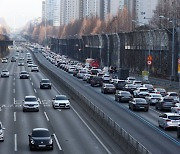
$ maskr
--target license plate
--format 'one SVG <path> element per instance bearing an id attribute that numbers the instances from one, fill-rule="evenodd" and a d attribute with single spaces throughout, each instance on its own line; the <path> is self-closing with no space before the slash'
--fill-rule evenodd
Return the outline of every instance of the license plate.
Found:
<path id="1" fill-rule="evenodd" d="M 47 145 L 39 145 L 39 147 L 45 147 Z"/>
<path id="2" fill-rule="evenodd" d="M 143 109 L 145 107 L 139 107 Z"/>

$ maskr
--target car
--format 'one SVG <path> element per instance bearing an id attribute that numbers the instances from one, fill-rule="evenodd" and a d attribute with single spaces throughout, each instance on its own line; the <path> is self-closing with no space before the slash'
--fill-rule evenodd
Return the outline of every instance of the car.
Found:
<path id="1" fill-rule="evenodd" d="M 102 77 L 103 84 L 104 83 L 110 83 L 111 78 L 109 74 L 104 74 Z"/>
<path id="2" fill-rule="evenodd" d="M 34 65 L 33 62 L 31 62 L 27 63 L 28 68 L 29 67 L 32 67 Z"/>
<path id="3" fill-rule="evenodd" d="M 114 85 L 109 83 L 104 83 L 101 88 L 101 92 L 105 94 L 108 93 L 115 94 L 116 93 L 116 89 Z"/>
<path id="4" fill-rule="evenodd" d="M 162 99 L 163 99 L 162 95 L 160 94 L 152 93 L 148 93 L 150 94 L 146 97 L 145 98 L 147 102 L 151 105 L 154 105 Z"/>
<path id="5" fill-rule="evenodd" d="M 133 84 L 133 81 L 137 80 L 134 78 L 136 77 L 127 77 L 126 82 L 126 83 Z"/>
<path id="6" fill-rule="evenodd" d="M 101 87 L 103 83 L 102 78 L 101 78 L 97 76 L 93 76 L 90 81 L 90 83 L 92 87 L 96 86 Z"/>
<path id="7" fill-rule="evenodd" d="M 169 128 L 177 128 L 179 126 L 180 122 L 180 115 L 176 113 L 163 113 L 163 114 L 159 116 L 158 123 L 159 127 L 163 127 L 164 130 L 167 130 Z"/>
<path id="8" fill-rule="evenodd" d="M 16 57 L 12 57 L 11 60 L 11 62 L 16 62 Z"/>
<path id="9" fill-rule="evenodd" d="M 53 140 L 52 138 L 53 136 L 47 128 L 34 128 L 30 134 L 28 135 L 29 137 L 29 146 L 30 150 L 39 149 L 48 149 L 53 150 Z"/>
<path id="10" fill-rule="evenodd" d="M 7 70 L 2 70 L 1 74 L 1 78 L 5 77 L 9 77 L 9 71 Z"/>
<path id="11" fill-rule="evenodd" d="M 138 88 L 142 86 L 142 82 L 138 80 L 134 80 L 132 84 L 133 84 L 137 87 L 135 88 Z"/>
<path id="12" fill-rule="evenodd" d="M 128 102 L 132 100 L 133 98 L 132 94 L 128 91 L 117 91 L 115 95 L 115 101 L 122 102 Z"/>
<path id="13" fill-rule="evenodd" d="M 175 103 L 173 98 L 169 96 L 166 96 L 158 102 L 156 103 L 155 108 L 159 110 L 171 110 L 171 107 L 175 107 L 175 104 L 177 103 Z"/>
<path id="14" fill-rule="evenodd" d="M 83 79 L 84 74 L 87 74 L 87 70 L 86 69 L 82 69 L 78 71 L 80 72 L 77 73 L 77 78 L 82 79 Z"/>
<path id="15" fill-rule="evenodd" d="M 180 138 L 180 123 L 177 127 L 177 138 Z"/>
<path id="16" fill-rule="evenodd" d="M 29 77 L 29 73 L 26 71 L 21 71 L 19 75 L 19 78 L 22 79 L 28 79 Z"/>
<path id="17" fill-rule="evenodd" d="M 2 63 L 7 63 L 8 62 L 7 58 L 2 58 Z"/>
<path id="18" fill-rule="evenodd" d="M 132 84 L 126 84 L 123 89 L 125 91 L 129 91 L 132 95 L 133 93 L 133 91 L 136 90 L 136 86 Z"/>
<path id="19" fill-rule="evenodd" d="M 5 128 L 3 126 L 1 120 L 0 123 L 0 141 L 4 141 L 4 132 Z"/>
<path id="20" fill-rule="evenodd" d="M 180 103 L 176 103 L 174 107 L 171 107 L 171 111 L 172 113 L 176 113 L 180 114 Z"/>
<path id="21" fill-rule="evenodd" d="M 51 89 L 52 85 L 49 79 L 42 79 L 40 82 L 40 89 Z"/>
<path id="22" fill-rule="evenodd" d="M 123 89 L 126 84 L 125 80 L 114 79 L 113 78 L 111 82 L 113 83 L 117 90 L 123 90 Z"/>
<path id="23" fill-rule="evenodd" d="M 147 88 L 150 93 L 153 93 L 154 92 L 154 88 L 152 84 L 143 84 L 143 87 Z"/>
<path id="24" fill-rule="evenodd" d="M 163 88 L 155 88 L 154 91 L 155 93 L 163 95 L 161 96 L 164 97 L 168 94 L 167 93 L 166 90 Z"/>
<path id="25" fill-rule="evenodd" d="M 179 94 L 178 96 L 177 92 L 169 92 L 168 91 L 167 96 L 171 96 L 174 100 L 174 102 L 179 103 Z"/>
<path id="26" fill-rule="evenodd" d="M 136 88 L 138 89 L 133 91 L 133 96 L 135 97 L 139 97 L 139 96 L 141 92 L 145 92 L 146 94 L 150 92 L 149 91 L 146 87 L 139 87 L 141 88 Z"/>
<path id="27" fill-rule="evenodd" d="M 38 113 L 39 109 L 39 102 L 37 98 L 35 97 L 37 96 L 25 96 L 25 99 L 24 97 L 22 108 L 23 108 L 23 112 L 28 111 L 37 111 Z"/>
<path id="28" fill-rule="evenodd" d="M 31 72 L 35 72 L 33 71 L 39 72 L 39 67 L 36 65 L 32 65 L 31 68 Z"/>
<path id="29" fill-rule="evenodd" d="M 129 102 L 129 109 L 134 110 L 143 110 L 147 112 L 148 112 L 149 108 L 149 103 L 147 103 L 147 101 L 143 98 L 134 98 L 130 101 Z"/>
<path id="30" fill-rule="evenodd" d="M 24 66 L 24 62 L 18 62 L 18 66 Z"/>
<path id="31" fill-rule="evenodd" d="M 69 110 L 70 106 L 70 102 L 68 98 L 64 95 L 57 95 L 53 98 L 52 103 L 52 105 L 54 109 L 59 108 L 68 108 Z"/>

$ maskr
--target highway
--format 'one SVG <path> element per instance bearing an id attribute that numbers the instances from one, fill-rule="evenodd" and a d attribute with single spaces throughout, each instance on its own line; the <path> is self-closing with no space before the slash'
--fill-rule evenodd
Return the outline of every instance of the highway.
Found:
<path id="1" fill-rule="evenodd" d="M 35 53 L 35 55 L 40 63 L 46 66 L 47 69 L 49 69 L 63 79 L 72 86 L 78 91 L 92 102 L 112 119 L 116 122 L 129 133 L 141 143 L 151 152 L 155 154 L 167 154 L 172 153 L 170 154 L 175 154 L 179 153 L 180 147 L 180 141 L 176 136 L 176 131 L 172 130 L 168 131 L 164 131 L 163 129 L 158 127 L 158 125 L 157 121 L 158 117 L 162 112 L 157 111 L 154 107 L 151 107 L 148 113 L 144 112 L 139 112 L 129 111 L 127 103 L 117 103 L 114 99 L 114 95 L 107 95 L 103 94 L 100 92 L 100 88 L 96 88 L 92 87 L 88 84 L 85 82 L 74 77 L 66 72 L 63 71 L 56 67 L 46 60 L 46 58 L 42 56 L 42 54 L 38 52 L 39 53 Z"/>
<path id="2" fill-rule="evenodd" d="M 4 69 L 8 69 L 10 73 L 10 78 L 0 78 L 0 120 L 3 124 L 5 128 L 4 142 L 0 142 L 0 154 L 10 154 L 15 153 L 20 154 L 24 154 L 33 153 L 29 150 L 28 141 L 28 136 L 33 128 L 42 127 L 48 128 L 53 135 L 54 147 L 54 151 L 46 151 L 46 154 L 50 153 L 57 154 L 89 154 L 96 153 L 100 154 L 111 153 L 124 153 L 121 149 L 95 122 L 86 115 L 83 110 L 74 102 L 78 100 L 71 100 L 71 109 L 53 109 L 51 102 L 52 98 L 57 94 L 64 94 L 68 93 L 63 91 L 58 84 L 52 81 L 53 85 L 52 89 L 39 89 L 39 83 L 42 78 L 48 78 L 51 76 L 43 73 L 40 69 L 40 72 L 31 72 L 26 63 L 26 52 L 20 53 L 19 57 L 25 57 L 25 66 L 18 66 L 18 62 L 10 62 L 10 58 L 15 54 L 15 50 L 12 48 L 9 57 L 8 63 L 0 63 L 0 72 Z M 22 112 L 22 101 L 26 95 L 35 95 L 40 101 L 40 112 Z M 19 73 L 24 70 L 28 71 L 30 75 L 30 79 L 19 79 Z M 45 151 L 32 151 L 35 153 L 41 153 Z M 44 58 L 41 56 L 42 60 Z M 22 50 L 26 51 L 25 49 Z"/>

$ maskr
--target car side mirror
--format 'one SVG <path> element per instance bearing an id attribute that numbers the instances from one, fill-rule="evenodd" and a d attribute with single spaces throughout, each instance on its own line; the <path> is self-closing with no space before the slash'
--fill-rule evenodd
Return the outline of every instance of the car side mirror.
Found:
<path id="1" fill-rule="evenodd" d="M 55 100 L 55 98 L 52 99 Z"/>

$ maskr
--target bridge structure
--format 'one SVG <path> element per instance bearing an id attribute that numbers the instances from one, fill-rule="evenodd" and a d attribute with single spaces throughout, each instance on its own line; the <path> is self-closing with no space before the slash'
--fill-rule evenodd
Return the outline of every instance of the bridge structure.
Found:
<path id="1" fill-rule="evenodd" d="M 50 38 L 50 42 L 51 50 L 57 53 L 61 54 L 66 55 L 71 58 L 79 61 L 83 61 L 87 58 L 91 58 L 96 59 L 100 62 L 100 67 L 107 66 L 114 66 L 119 69 L 121 68 L 130 70 L 130 72 L 139 73 L 145 70 L 149 71 L 150 75 L 156 77 L 160 77 L 174 80 L 178 80 L 178 60 L 180 56 L 180 28 L 176 28 L 174 35 L 174 42 L 173 40 L 172 29 L 164 29 L 140 31 L 136 31 L 125 33 L 102 34 L 92 35 L 83 36 L 80 38 L 73 36 L 69 38 Z M 152 62 L 147 62 L 150 60 Z M 171 49 L 174 48 L 174 50 Z"/>

